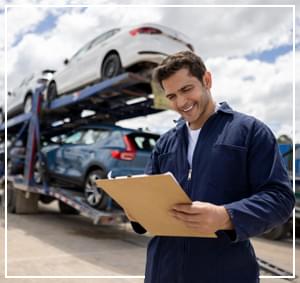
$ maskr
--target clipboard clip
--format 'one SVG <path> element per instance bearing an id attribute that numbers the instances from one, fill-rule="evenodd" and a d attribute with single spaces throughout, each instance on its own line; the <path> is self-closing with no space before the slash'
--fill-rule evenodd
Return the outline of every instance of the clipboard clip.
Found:
<path id="1" fill-rule="evenodd" d="M 111 180 L 113 179 L 115 179 L 126 178 L 134 176 L 130 174 L 125 175 L 115 176 L 114 177 L 113 170 L 110 170 L 107 175 L 107 179 Z"/>
<path id="2" fill-rule="evenodd" d="M 111 180 L 111 179 L 115 179 L 116 178 L 112 176 L 112 170 L 110 170 L 107 175 L 107 178 Z"/>

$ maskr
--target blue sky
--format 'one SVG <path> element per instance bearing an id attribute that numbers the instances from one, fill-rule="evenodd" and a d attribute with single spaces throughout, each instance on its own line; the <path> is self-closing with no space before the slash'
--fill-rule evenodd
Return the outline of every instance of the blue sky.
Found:
<path id="1" fill-rule="evenodd" d="M 8 17 L 8 35 L 10 65 L 8 69 L 8 83 L 11 87 L 21 80 L 27 69 L 54 68 L 58 69 L 62 67 L 61 63 L 64 58 L 68 58 L 89 39 L 104 31 L 113 27 L 143 22 L 155 22 L 174 28 L 184 33 L 192 39 L 197 53 L 203 57 L 212 71 L 214 80 L 213 91 L 217 100 L 226 100 L 233 103 L 233 107 L 239 110 L 256 116 L 270 125 L 275 133 L 286 133 L 291 134 L 291 125 L 292 95 L 291 91 L 292 45 L 291 34 L 292 24 L 291 9 L 233 9 L 207 9 L 200 8 L 186 9 L 158 8 L 124 9 L 116 8 L 113 14 L 109 8 L 75 8 L 51 9 L 47 8 L 39 12 L 22 10 L 14 11 Z M 165 130 L 174 124 L 166 122 L 162 127 L 160 117 L 145 118 L 132 122 L 132 125 L 138 127 L 147 123 L 153 128 Z M 286 94 L 285 101 L 281 103 L 279 109 L 277 91 Z M 273 113 L 274 105 L 283 113 L 277 116 Z M 21 16 L 30 13 L 29 19 Z"/>
<path id="2" fill-rule="evenodd" d="M 293 48 L 293 45 L 291 44 L 285 44 L 287 45 L 282 45 L 277 47 L 259 52 L 252 53 L 245 56 L 248 60 L 259 60 L 264 62 L 273 63 L 275 62 L 278 57 L 288 53 L 292 52 Z"/>

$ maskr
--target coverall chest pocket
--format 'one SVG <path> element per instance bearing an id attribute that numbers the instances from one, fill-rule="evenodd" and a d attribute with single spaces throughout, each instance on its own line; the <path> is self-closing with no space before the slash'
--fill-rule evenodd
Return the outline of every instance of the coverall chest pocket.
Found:
<path id="1" fill-rule="evenodd" d="M 209 182 L 218 187 L 220 186 L 224 189 L 233 189 L 242 186 L 246 186 L 247 180 L 247 148 L 241 146 L 222 144 L 217 144 L 212 147 L 212 151 L 210 163 L 210 167 Z"/>
<path id="2" fill-rule="evenodd" d="M 167 152 L 169 153 L 165 153 L 158 156 L 158 159 L 160 171 L 162 173 L 168 172 L 172 172 L 174 176 L 175 174 L 176 176 L 176 161 L 175 157 L 176 157 L 174 152 Z"/>

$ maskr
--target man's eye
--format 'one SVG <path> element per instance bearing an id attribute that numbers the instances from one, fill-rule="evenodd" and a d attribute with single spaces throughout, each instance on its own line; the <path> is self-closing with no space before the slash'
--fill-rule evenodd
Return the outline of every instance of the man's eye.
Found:
<path id="1" fill-rule="evenodd" d="M 168 100 L 174 100 L 175 99 L 175 95 L 171 95 L 167 96 Z"/>
<path id="2" fill-rule="evenodd" d="M 193 89 L 191 88 L 193 87 L 186 87 L 188 88 L 184 88 L 183 91 L 184 92 L 188 92 Z"/>

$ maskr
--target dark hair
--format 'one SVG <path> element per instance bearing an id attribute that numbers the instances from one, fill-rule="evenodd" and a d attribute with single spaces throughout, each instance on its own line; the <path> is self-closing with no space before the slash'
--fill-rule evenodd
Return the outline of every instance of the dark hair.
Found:
<path id="1" fill-rule="evenodd" d="M 190 74 L 196 77 L 202 84 L 202 79 L 206 71 L 205 65 L 202 59 L 194 53 L 190 51 L 183 51 L 170 55 L 164 59 L 158 67 L 154 69 L 153 75 L 153 79 L 158 82 L 162 88 L 162 81 L 168 78 L 179 70 L 185 68 L 189 70 Z"/>

